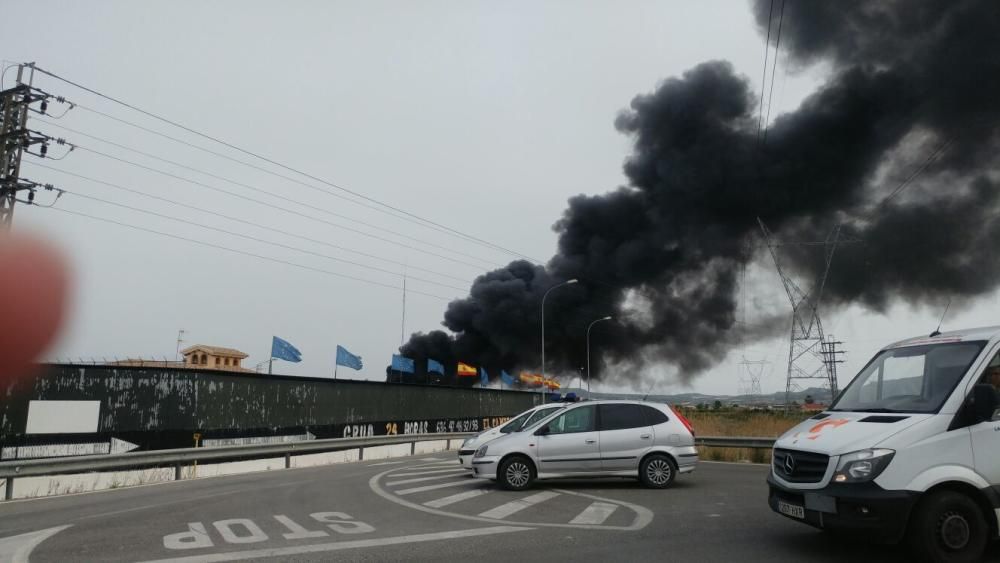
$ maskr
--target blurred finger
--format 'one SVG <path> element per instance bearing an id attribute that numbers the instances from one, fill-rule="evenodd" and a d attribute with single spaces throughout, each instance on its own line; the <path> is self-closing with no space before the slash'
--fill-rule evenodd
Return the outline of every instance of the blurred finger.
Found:
<path id="1" fill-rule="evenodd" d="M 5 384 L 14 377 L 30 375 L 33 365 L 56 337 L 62 322 L 67 301 L 68 281 L 68 269 L 62 255 L 50 244 L 36 238 L 22 235 L 0 235 L 0 384 Z"/>

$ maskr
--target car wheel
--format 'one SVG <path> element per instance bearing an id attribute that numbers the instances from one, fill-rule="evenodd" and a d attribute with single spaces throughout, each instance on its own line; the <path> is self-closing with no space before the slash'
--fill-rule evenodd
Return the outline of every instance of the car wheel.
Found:
<path id="1" fill-rule="evenodd" d="M 515 456 L 506 459 L 500 464 L 497 474 L 499 484 L 506 490 L 518 491 L 526 489 L 531 486 L 535 478 L 535 470 L 532 463 L 526 458 L 522 456 Z"/>
<path id="2" fill-rule="evenodd" d="M 932 494 L 920 502 L 912 515 L 908 529 L 907 541 L 914 557 L 919 561 L 958 563 L 978 561 L 984 552 L 988 539 L 988 527 L 981 509 L 975 501 L 964 494 L 955 491 L 943 490 Z"/>
<path id="3" fill-rule="evenodd" d="M 665 455 L 659 454 L 646 457 L 639 466 L 639 479 L 645 487 L 661 489 L 669 487 L 673 482 L 676 477 L 677 469 L 675 464 L 672 459 Z"/>

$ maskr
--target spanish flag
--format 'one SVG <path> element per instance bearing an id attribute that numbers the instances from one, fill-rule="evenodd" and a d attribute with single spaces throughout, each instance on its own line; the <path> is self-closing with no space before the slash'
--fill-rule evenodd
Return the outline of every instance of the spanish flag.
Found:
<path id="1" fill-rule="evenodd" d="M 473 366 L 466 364 L 462 362 L 458 362 L 457 371 L 457 375 L 460 377 L 474 377 L 478 375 L 477 368 Z"/>

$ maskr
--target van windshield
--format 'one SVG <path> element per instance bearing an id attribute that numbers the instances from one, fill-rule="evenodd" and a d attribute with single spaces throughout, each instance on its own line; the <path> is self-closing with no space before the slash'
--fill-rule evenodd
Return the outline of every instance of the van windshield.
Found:
<path id="1" fill-rule="evenodd" d="M 882 351 L 866 366 L 841 394 L 830 410 L 837 411 L 934 413 L 939 410 L 985 345 L 985 341 L 975 341 L 898 347 Z"/>

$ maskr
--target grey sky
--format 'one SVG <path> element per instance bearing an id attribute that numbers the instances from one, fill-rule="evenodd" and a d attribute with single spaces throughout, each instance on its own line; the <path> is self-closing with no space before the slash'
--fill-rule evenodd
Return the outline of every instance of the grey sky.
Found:
<path id="1" fill-rule="evenodd" d="M 624 182 L 621 165 L 630 141 L 613 129 L 614 116 L 636 95 L 706 59 L 728 59 L 759 88 L 763 45 L 744 2 L 230 2 L 38 2 L 11 4 L 0 27 L 0 59 L 26 61 L 366 195 L 541 260 L 551 257 L 556 239 L 551 229 L 572 194 L 603 192 Z M 249 365 L 266 359 L 272 333 L 293 342 L 305 355 L 301 365 L 280 365 L 280 373 L 329 376 L 337 343 L 364 357 L 365 370 L 343 376 L 378 379 L 400 340 L 401 292 L 223 252 L 58 212 L 20 206 L 15 217 L 16 228 L 39 231 L 56 240 L 70 256 L 77 277 L 72 316 L 51 357 L 172 357 L 178 328 L 187 329 L 187 342 L 232 346 L 250 353 Z M 406 244 L 441 254 L 427 242 L 465 253 L 449 255 L 472 266 L 423 254 L 115 162 L 82 150 L 47 165 L 204 208 L 208 213 L 177 207 L 41 168 L 28 157 L 22 175 L 76 192 L 399 272 L 401 268 L 217 217 L 222 213 L 441 273 L 436 275 L 411 269 L 409 274 L 464 288 L 476 274 L 511 257 L 149 135 L 77 108 L 56 123 L 268 191 L 277 199 L 143 157 L 35 120 L 32 126 L 90 148 L 402 242 L 387 229 L 420 239 Z M 401 278 L 209 231 L 70 195 L 57 206 L 396 286 Z M 883 343 L 933 329 L 940 311 L 913 311 L 900 304 L 887 316 L 852 309 L 824 319 L 849 350 L 842 383 Z M 52 93 L 244 160 L 251 160 L 42 76 L 36 83 Z M 795 105 L 819 83 L 821 68 L 786 75 L 779 65 L 772 116 Z M 411 293 L 407 301 L 407 332 L 438 328 L 446 301 Z M 764 390 L 781 388 L 788 344 L 782 339 L 749 346 L 748 359 L 770 359 Z M 738 350 L 695 382 L 696 391 L 736 392 Z M 996 296 L 950 312 L 946 327 L 995 324 Z M 768 307 L 787 307 L 767 262 L 755 277 L 770 284 L 749 296 Z M 448 297 L 464 296 L 463 291 L 410 280 L 409 288 Z M 375 230 L 299 206 L 290 199 L 379 226 Z M 680 392 L 665 370 L 653 389 Z"/>

